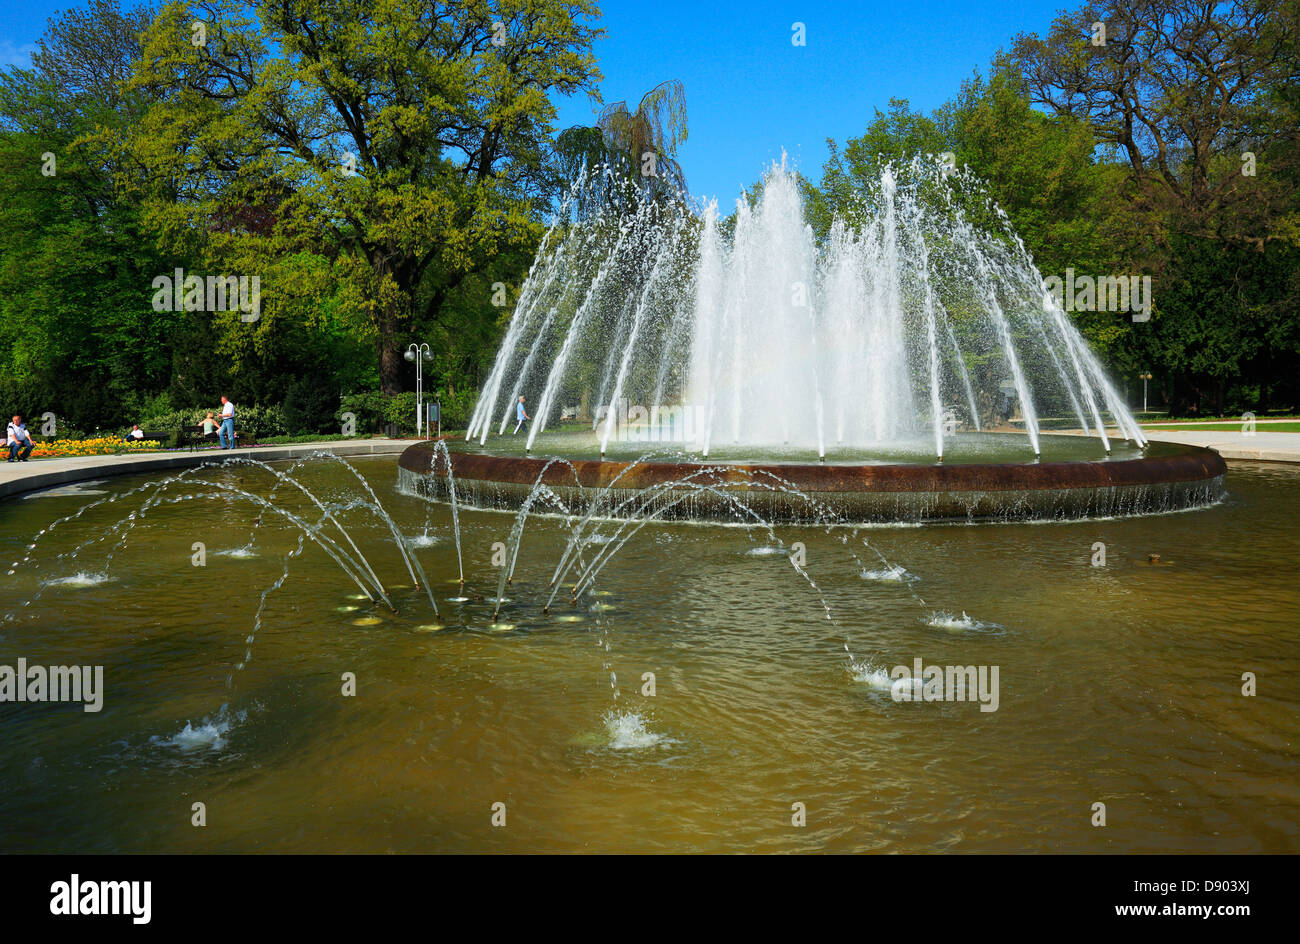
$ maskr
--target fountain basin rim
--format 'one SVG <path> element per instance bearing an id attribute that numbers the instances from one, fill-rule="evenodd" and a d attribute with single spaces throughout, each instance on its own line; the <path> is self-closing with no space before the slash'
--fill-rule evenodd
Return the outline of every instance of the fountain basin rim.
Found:
<path id="1" fill-rule="evenodd" d="M 911 492 L 980 492 L 1082 489 L 1197 482 L 1225 475 L 1227 463 L 1209 447 L 1183 446 L 1175 454 L 1098 462 L 975 463 L 952 465 L 776 463 L 642 462 L 623 460 L 556 460 L 551 457 L 520 457 L 449 451 L 454 478 L 531 487 L 537 481 L 550 486 L 574 486 L 576 480 L 585 488 L 601 488 L 615 482 L 619 489 L 638 489 L 671 483 L 691 474 L 709 470 L 708 482 L 742 488 L 756 478 L 770 482 L 774 477 L 804 491 L 818 493 Z M 414 473 L 430 473 L 434 444 L 415 443 L 402 452 L 398 465 Z M 446 477 L 445 463 L 440 462 L 433 474 Z"/>

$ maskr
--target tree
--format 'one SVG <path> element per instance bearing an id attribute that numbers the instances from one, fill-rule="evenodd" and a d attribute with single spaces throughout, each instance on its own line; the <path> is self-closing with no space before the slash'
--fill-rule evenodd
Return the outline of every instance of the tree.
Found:
<path id="1" fill-rule="evenodd" d="M 1294 272 L 1300 249 L 1300 7 L 1282 0 L 1105 0 L 1058 18 L 1046 38 L 1018 36 L 1013 54 L 1033 98 L 1059 115 L 1088 121 L 1098 140 L 1113 147 L 1127 172 L 1116 186 L 1131 238 L 1116 246 L 1116 267 L 1152 271 L 1156 286 L 1155 316 L 1141 330 L 1128 331 L 1128 362 L 1151 368 L 1174 413 L 1253 409 L 1292 404 L 1300 389 L 1293 366 L 1300 357 L 1300 334 L 1295 313 L 1300 306 L 1300 283 Z"/>
<path id="2" fill-rule="evenodd" d="M 398 0 L 212 0 L 195 18 L 182 3 L 168 4 L 143 37 L 144 55 L 130 84 L 158 99 L 120 144 L 147 179 L 140 189 L 147 217 L 169 246 L 201 246 L 210 266 L 247 274 L 273 269 L 272 261 L 306 251 L 328 258 L 343 308 L 375 345 L 381 388 L 389 394 L 401 391 L 401 352 L 416 321 L 435 321 L 451 292 L 504 251 L 536 240 L 539 228 L 532 201 L 547 194 L 545 156 L 555 112 L 550 93 L 592 92 L 598 76 L 590 46 L 598 33 L 584 23 L 598 13 L 591 0 L 513 0 L 415 4 Z M 268 331 L 283 300 L 298 297 L 269 270 L 263 284 L 265 318 L 244 333 Z"/>
<path id="3" fill-rule="evenodd" d="M 55 412 L 60 429 L 108 426 L 125 423 L 142 399 L 166 388 L 174 324 L 152 312 L 146 288 L 151 277 L 175 261 L 158 253 L 141 225 L 139 208 L 116 193 L 110 161 L 96 140 L 97 129 L 124 127 L 141 105 L 114 82 L 139 53 L 136 31 L 149 19 L 146 9 L 122 12 L 114 4 L 97 0 L 88 12 L 68 11 L 50 20 L 30 69 L 11 68 L 0 74 L 0 226 L 0 368 L 4 375 L 4 398 L 31 413 Z"/>
<path id="4" fill-rule="evenodd" d="M 1275 208 L 1287 195 L 1242 172 L 1245 155 L 1283 135 L 1295 140 L 1295 129 L 1272 128 L 1258 120 L 1261 100 L 1280 83 L 1295 80 L 1294 63 L 1287 64 L 1287 48 L 1295 43 L 1295 5 L 1287 0 L 1103 0 L 1057 18 L 1046 38 L 1020 34 L 1013 51 L 1034 99 L 1058 113 L 1089 121 L 1101 142 L 1115 145 L 1127 160 L 1149 211 L 1169 214 L 1182 232 L 1218 240 L 1247 242 L 1260 249 L 1271 240 L 1294 238 L 1290 228 L 1271 225 L 1285 216 Z M 1262 199 L 1275 209 L 1259 216 L 1237 212 Z"/>
<path id="5" fill-rule="evenodd" d="M 831 205 L 842 208 L 848 205 L 854 193 L 862 193 L 872 187 L 886 164 L 904 165 L 916 154 L 938 155 L 951 149 L 949 138 L 936 119 L 911 110 L 908 100 L 891 98 L 886 112 L 876 111 L 863 136 L 847 139 L 842 151 L 836 142 L 828 138 L 829 157 L 824 167 L 822 189 Z"/>
<path id="6" fill-rule="evenodd" d="M 601 111 L 594 126 L 574 126 L 560 133 L 556 138 L 555 159 L 561 179 L 572 182 L 584 166 L 589 170 L 602 166 L 613 173 L 618 181 L 631 181 L 635 190 L 654 198 L 674 199 L 685 193 L 687 188 L 684 172 L 676 159 L 677 148 L 687 140 L 688 132 L 684 85 L 675 79 L 661 83 L 643 96 L 635 112 L 629 112 L 625 101 L 613 102 Z M 616 188 L 606 195 L 616 200 L 622 192 Z"/>
<path id="7" fill-rule="evenodd" d="M 60 100 L 105 107 L 116 110 L 127 104 L 126 84 L 130 78 L 140 53 L 139 38 L 153 19 L 155 9 L 145 4 L 126 11 L 115 0 L 89 0 L 86 9 L 70 9 L 49 20 L 46 33 L 37 41 L 37 50 L 33 55 L 33 68 L 51 82 Z"/>

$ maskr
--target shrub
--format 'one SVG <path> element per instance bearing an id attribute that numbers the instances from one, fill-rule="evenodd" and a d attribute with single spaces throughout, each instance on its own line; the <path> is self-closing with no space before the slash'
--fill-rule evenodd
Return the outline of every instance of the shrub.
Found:
<path id="1" fill-rule="evenodd" d="M 236 407 L 236 415 L 235 428 L 250 436 L 260 439 L 264 437 L 285 435 L 289 432 L 283 408 L 277 404 L 263 407 Z"/>
<path id="2" fill-rule="evenodd" d="M 441 425 L 443 430 L 468 428 L 470 418 L 477 400 L 478 392 L 472 389 L 464 389 L 457 393 L 449 395 L 443 391 L 438 391 L 436 398 L 441 401 L 442 409 Z"/>
<path id="3" fill-rule="evenodd" d="M 336 433 L 307 433 L 303 434 L 282 435 L 258 438 L 258 445 L 291 444 L 343 440 L 355 438 Z"/>
<path id="4" fill-rule="evenodd" d="M 416 398 L 414 392 L 409 392 L 388 396 L 376 391 L 366 391 L 345 396 L 334 416 L 342 427 L 344 413 L 353 413 L 356 418 L 356 434 L 361 435 L 385 432 L 383 428 L 389 424 L 396 424 L 399 435 L 415 435 Z"/>
<path id="5" fill-rule="evenodd" d="M 156 421 L 160 418 L 176 412 L 169 393 L 163 392 L 154 397 L 144 396 L 139 397 L 137 402 L 130 405 L 134 407 L 130 412 L 136 417 L 132 422 L 138 423 L 142 429 L 158 427 Z"/>
<path id="6" fill-rule="evenodd" d="M 183 429 L 192 430 L 200 423 L 207 412 L 213 412 L 219 416 L 219 405 L 217 410 L 199 407 L 161 412 L 146 420 L 142 419 L 138 421 L 141 428 L 150 431 L 165 431 L 176 433 Z"/>
<path id="7" fill-rule="evenodd" d="M 283 408 L 274 404 L 266 407 L 242 406 L 236 404 L 236 429 L 256 438 L 287 434 L 288 430 Z M 192 432 L 198 427 L 208 412 L 213 412 L 215 421 L 220 422 L 220 403 L 212 407 L 204 406 L 162 412 L 148 421 L 139 421 L 141 428 L 150 433 L 155 432 L 177 434 L 183 429 Z"/>
<path id="8" fill-rule="evenodd" d="M 302 378 L 291 382 L 286 391 L 283 406 L 283 411 L 287 433 L 296 434 L 320 432 L 331 426 L 334 413 L 339 402 L 337 389 L 330 388 L 325 381 L 313 378 Z"/>

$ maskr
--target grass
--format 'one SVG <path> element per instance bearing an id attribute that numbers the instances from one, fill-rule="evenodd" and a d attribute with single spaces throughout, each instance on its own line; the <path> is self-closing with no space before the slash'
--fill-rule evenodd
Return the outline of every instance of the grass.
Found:
<path id="1" fill-rule="evenodd" d="M 1162 427 L 1169 426 L 1183 426 L 1191 424 L 1202 424 L 1214 422 L 1240 426 L 1242 419 L 1241 414 L 1237 414 L 1225 416 L 1214 416 L 1148 419 L 1139 414 L 1140 423 L 1144 426 L 1151 424 L 1157 424 Z M 1293 414 L 1266 414 L 1256 416 L 1258 421 L 1271 420 L 1294 420 L 1300 423 L 1300 416 Z"/>
<path id="2" fill-rule="evenodd" d="M 1209 423 L 1191 426 L 1185 423 L 1179 424 L 1143 425 L 1143 429 L 1157 431 L 1207 431 L 1214 432 L 1221 431 L 1242 432 L 1243 423 L 1238 419 L 1236 422 L 1220 423 Z M 1300 421 L 1292 422 L 1260 423 L 1256 427 L 1256 432 L 1284 432 L 1291 433 L 1300 432 Z"/>

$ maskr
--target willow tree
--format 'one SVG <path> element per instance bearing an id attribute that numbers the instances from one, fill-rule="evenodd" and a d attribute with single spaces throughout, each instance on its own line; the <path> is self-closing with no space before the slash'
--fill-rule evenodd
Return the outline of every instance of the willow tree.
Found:
<path id="1" fill-rule="evenodd" d="M 589 169 L 604 165 L 616 181 L 627 182 L 653 197 L 670 197 L 686 192 L 685 176 L 676 158 L 678 147 L 687 140 L 688 132 L 684 85 L 675 79 L 661 83 L 643 96 L 634 112 L 629 110 L 625 101 L 612 102 L 600 112 L 594 126 L 574 126 L 560 133 L 555 141 L 554 158 L 562 177 L 572 180 L 584 165 Z"/>
<path id="2" fill-rule="evenodd" d="M 277 284 L 278 262 L 303 252 L 324 256 L 349 310 L 376 346 L 381 387 L 387 394 L 401 391 L 402 351 L 415 324 L 435 318 L 450 292 L 501 254 L 536 240 L 540 228 L 534 203 L 546 190 L 545 160 L 556 113 L 551 94 L 593 93 L 599 76 L 590 47 L 598 32 L 586 25 L 599 14 L 592 0 L 460 0 L 452 3 L 385 0 L 214 0 L 208 3 L 166 5 L 142 38 L 143 56 L 131 83 L 158 99 L 122 144 L 137 173 L 147 173 L 141 199 L 165 243 L 204 245 L 208 258 L 236 273 L 272 272 L 262 284 L 264 323 L 232 327 L 254 335 L 275 317 L 277 298 L 296 289 L 291 273 Z"/>

